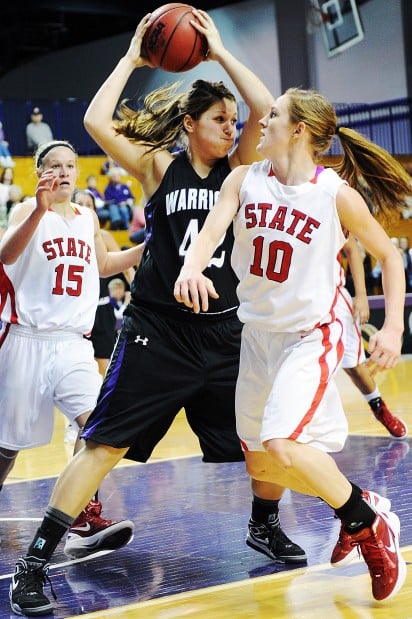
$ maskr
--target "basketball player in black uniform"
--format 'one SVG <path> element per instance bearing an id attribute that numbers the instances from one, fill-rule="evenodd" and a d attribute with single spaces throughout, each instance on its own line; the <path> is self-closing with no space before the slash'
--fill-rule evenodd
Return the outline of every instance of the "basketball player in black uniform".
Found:
<path id="1" fill-rule="evenodd" d="M 221 295 L 211 302 L 208 313 L 195 315 L 176 302 L 173 295 L 174 284 L 191 241 L 196 237 L 215 202 L 223 181 L 233 168 L 256 160 L 256 146 L 260 137 L 259 120 L 271 107 L 274 99 L 259 79 L 225 49 L 212 19 L 204 11 L 194 11 L 200 23 L 196 28 L 208 38 L 210 60 L 219 61 L 237 87 L 250 112 L 236 147 L 237 104 L 234 95 L 220 82 L 196 81 L 187 93 L 179 94 L 176 85 L 158 90 L 147 96 L 142 109 L 136 111 L 124 104 L 117 110 L 118 120 L 112 120 L 120 96 L 133 70 L 149 63 L 141 55 L 141 41 L 149 23 L 149 15 L 142 19 L 127 51 L 91 102 L 85 117 L 85 127 L 102 149 L 141 183 L 146 204 L 146 247 L 131 287 L 132 297 L 124 316 L 123 327 L 110 362 L 97 405 L 85 428 L 86 447 L 60 477 L 55 487 L 44 519 L 24 559 L 25 571 L 18 564 L 11 591 L 12 602 L 25 614 L 34 613 L 33 608 L 50 609 L 51 604 L 43 592 L 47 563 L 64 531 L 63 525 L 80 512 L 104 477 L 124 456 L 145 463 L 183 406 L 189 423 L 198 438 L 206 462 L 240 461 L 244 459 L 236 432 L 234 402 L 239 360 L 241 325 L 237 317 L 236 279 L 230 265 L 233 236 L 230 230 L 223 239 L 210 264 L 210 275 Z M 249 545 L 273 559 L 285 562 L 304 562 L 306 552 L 284 534 L 279 524 L 278 503 L 284 489 L 274 484 L 252 480 L 254 495 L 247 539 Z M 188 146 L 176 155 L 170 152 L 181 139 Z"/>

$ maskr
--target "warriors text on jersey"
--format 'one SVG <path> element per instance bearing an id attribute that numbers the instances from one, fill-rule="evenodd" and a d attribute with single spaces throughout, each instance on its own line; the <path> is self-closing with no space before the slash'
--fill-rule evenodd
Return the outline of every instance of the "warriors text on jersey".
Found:
<path id="1" fill-rule="evenodd" d="M 270 162 L 266 160 L 252 165 L 247 172 L 240 190 L 240 208 L 234 223 L 235 242 L 232 257 L 232 265 L 240 281 L 237 291 L 240 303 L 238 315 L 241 321 L 269 331 L 287 332 L 306 331 L 331 320 L 339 286 L 341 282 L 341 269 L 338 257 L 341 248 L 346 240 L 342 230 L 336 207 L 336 195 L 339 188 L 344 182 L 332 169 L 325 169 L 314 180 L 295 186 L 286 186 L 279 183 L 271 170 Z"/>
<path id="2" fill-rule="evenodd" d="M 134 304 L 165 310 L 170 315 L 180 315 L 187 310 L 174 299 L 173 292 L 174 285 L 184 260 L 188 247 L 198 234 L 210 210 L 214 206 L 223 181 L 230 172 L 228 159 L 224 158 L 214 167 L 206 178 L 200 178 L 188 160 L 185 152 L 177 154 L 174 161 L 170 164 L 158 189 L 146 205 L 145 212 L 147 227 L 146 245 L 143 257 L 132 286 L 132 297 Z M 217 315 L 224 313 L 236 312 L 238 304 L 236 293 L 237 278 L 230 267 L 230 257 L 233 244 L 233 233 L 230 227 L 215 253 L 204 274 L 212 279 L 220 299 L 210 299 L 208 315 Z M 133 310 L 129 305 L 126 315 Z M 195 317 L 202 320 L 201 314 Z"/>
<path id="3" fill-rule="evenodd" d="M 22 325 L 46 331 L 59 330 L 83 334 L 90 332 L 93 325 L 99 292 L 99 280 L 94 241 L 94 224 L 91 210 L 76 205 L 74 219 L 65 218 L 50 210 L 45 213 L 27 246 L 14 264 L 8 265 L 0 264 L 0 317 L 2 322 Z"/>

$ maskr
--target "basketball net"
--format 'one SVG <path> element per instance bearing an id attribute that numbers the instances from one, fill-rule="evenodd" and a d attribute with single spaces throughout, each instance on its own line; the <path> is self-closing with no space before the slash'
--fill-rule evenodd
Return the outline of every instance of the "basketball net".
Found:
<path id="1" fill-rule="evenodd" d="M 309 33 L 313 32 L 317 29 L 326 24 L 330 22 L 329 16 L 327 12 L 322 10 L 319 5 L 318 0 L 309 0 L 309 5 L 307 15 L 307 28 Z"/>

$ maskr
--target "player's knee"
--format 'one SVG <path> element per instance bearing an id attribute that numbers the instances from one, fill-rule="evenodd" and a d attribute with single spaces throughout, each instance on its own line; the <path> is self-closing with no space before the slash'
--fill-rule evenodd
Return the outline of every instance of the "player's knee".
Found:
<path id="1" fill-rule="evenodd" d="M 249 477 L 252 479 L 260 481 L 265 481 L 271 479 L 271 473 L 269 469 L 270 467 L 265 465 L 263 462 L 258 463 L 247 461 L 246 464 L 246 471 Z"/>
<path id="2" fill-rule="evenodd" d="M 358 372 L 356 367 L 353 367 L 349 368 L 343 368 L 345 372 L 348 376 L 352 378 L 357 376 Z"/>
<path id="3" fill-rule="evenodd" d="M 293 465 L 291 455 L 289 449 L 289 439 L 272 439 L 265 442 L 264 446 L 270 456 L 273 463 L 278 467 L 285 469 L 290 469 Z"/>
<path id="4" fill-rule="evenodd" d="M 15 450 L 11 450 L 6 448 L 0 447 L 0 456 L 2 459 L 10 461 L 15 460 L 19 452 Z"/>
<path id="5" fill-rule="evenodd" d="M 106 474 L 125 456 L 128 450 L 128 447 L 124 448 L 113 447 L 108 445 L 97 443 L 92 440 L 88 440 L 86 443 L 85 449 L 83 450 L 84 458 L 87 458 L 90 463 L 90 470 L 97 470 Z"/>
<path id="6" fill-rule="evenodd" d="M 0 491 L 4 482 L 9 474 L 13 468 L 19 451 L 10 450 L 2 447 L 0 447 Z"/>
<path id="7" fill-rule="evenodd" d="M 83 430 L 87 420 L 90 415 L 90 413 L 84 413 L 76 418 L 75 421 L 76 424 L 80 432 L 81 431 Z"/>
<path id="8" fill-rule="evenodd" d="M 246 452 L 246 471 L 250 478 L 254 480 L 272 482 L 273 478 L 273 465 L 267 452 Z"/>

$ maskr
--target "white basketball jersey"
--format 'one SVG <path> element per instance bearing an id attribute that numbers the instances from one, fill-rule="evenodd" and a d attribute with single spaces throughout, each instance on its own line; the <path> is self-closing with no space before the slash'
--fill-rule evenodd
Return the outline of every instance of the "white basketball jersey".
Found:
<path id="1" fill-rule="evenodd" d="M 16 262 L 11 265 L 0 264 L 0 318 L 3 323 L 13 323 L 47 331 L 60 330 L 83 334 L 89 333 L 93 325 L 99 296 L 99 277 L 94 244 L 94 225 L 92 213 L 88 208 L 75 205 L 75 218 L 69 220 L 51 210 L 44 214 L 32 238 Z"/>
<path id="2" fill-rule="evenodd" d="M 344 181 L 331 169 L 324 169 L 311 181 L 295 186 L 281 185 L 273 174 L 270 162 L 266 160 L 251 165 L 243 181 L 240 192 L 240 208 L 234 222 L 235 241 L 232 256 L 232 266 L 240 281 L 237 290 L 240 303 L 238 314 L 241 321 L 269 331 L 284 332 L 308 331 L 320 324 L 330 322 L 337 297 L 337 289 L 341 282 L 341 269 L 339 259 L 339 252 L 346 240 L 342 230 L 336 207 L 336 193 Z"/>

